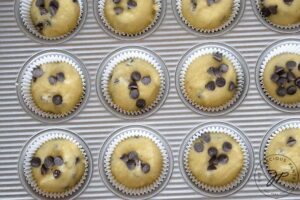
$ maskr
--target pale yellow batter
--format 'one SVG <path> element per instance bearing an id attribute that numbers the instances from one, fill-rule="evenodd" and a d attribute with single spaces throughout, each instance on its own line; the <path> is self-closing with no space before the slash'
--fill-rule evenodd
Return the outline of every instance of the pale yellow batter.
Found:
<path id="1" fill-rule="evenodd" d="M 37 8 L 36 2 L 41 0 L 33 0 L 31 7 L 31 19 L 33 24 L 41 34 L 47 37 L 51 38 L 61 36 L 67 34 L 71 32 L 76 28 L 77 24 L 80 14 L 80 9 L 78 1 L 74 0 L 42 0 L 43 3 L 37 5 L 45 5 Z M 52 1 L 57 1 L 54 5 L 58 5 L 58 9 L 53 12 L 49 10 L 51 10 L 49 6 Z M 41 8 L 43 12 L 41 16 Z"/>
<path id="2" fill-rule="evenodd" d="M 51 113 L 60 114 L 67 113 L 73 110 L 76 104 L 80 103 L 83 92 L 83 87 L 81 78 L 79 74 L 74 67 L 67 63 L 50 63 L 48 64 L 44 64 L 40 67 L 43 71 L 43 75 L 32 82 L 31 89 L 33 100 L 37 107 L 41 109 L 42 111 Z M 64 81 L 59 81 L 57 80 L 55 84 L 51 84 L 49 80 L 50 75 L 56 77 L 58 73 L 64 73 Z M 61 96 L 61 103 L 55 104 L 53 101 L 56 95 Z"/>
<path id="3" fill-rule="evenodd" d="M 298 103 L 300 102 L 300 93 L 298 87 L 295 88 L 297 88 L 297 92 L 296 93 L 292 95 L 278 96 L 276 91 L 278 87 L 276 83 L 271 80 L 271 77 L 275 70 L 276 66 L 279 66 L 284 67 L 286 72 L 288 72 L 286 65 L 287 61 L 294 61 L 298 64 L 297 65 L 292 71 L 295 75 L 296 77 L 300 77 L 300 72 L 298 69 L 298 65 L 300 62 L 300 55 L 287 53 L 284 53 L 279 55 L 272 58 L 267 64 L 264 71 L 263 76 L 263 80 L 264 86 L 269 95 L 280 102 L 287 104 L 291 104 Z M 290 86 L 295 85 L 294 81 L 290 82 L 286 82 L 284 85 L 286 89 Z"/>
<path id="4" fill-rule="evenodd" d="M 121 184 L 129 188 L 139 188 L 144 187 L 150 185 L 156 181 L 159 177 L 161 173 L 162 169 L 162 165 L 163 163 L 161 153 L 159 149 L 155 143 L 151 140 L 147 138 L 143 137 L 133 138 L 129 138 L 123 141 L 116 147 L 111 158 L 111 168 L 113 177 Z M 125 163 L 121 158 L 123 154 L 127 154 L 132 151 L 136 152 L 140 161 L 139 163 L 148 163 L 150 166 L 150 170 L 148 173 L 144 173 L 141 168 L 140 164 L 136 165 L 134 169 L 130 170 Z"/>
<path id="5" fill-rule="evenodd" d="M 74 187 L 81 179 L 83 175 L 85 170 L 86 162 L 79 148 L 73 143 L 68 140 L 62 139 L 57 139 L 46 142 L 42 145 L 35 153 L 34 157 L 38 157 L 41 161 L 40 167 L 32 167 L 32 174 L 34 179 L 37 184 L 38 188 L 45 192 L 54 193 L 59 193 L 64 192 Z M 59 156 L 63 159 L 63 164 L 59 166 L 54 165 L 48 170 L 46 174 L 42 175 L 41 168 L 43 164 L 46 157 L 50 156 L 55 157 Z M 58 170 L 61 172 L 59 177 L 55 178 L 53 174 L 54 170 Z"/>
<path id="6" fill-rule="evenodd" d="M 281 131 L 275 136 L 270 142 L 266 149 L 267 163 L 269 169 L 274 170 L 279 174 L 287 171 L 290 175 L 281 177 L 281 181 L 282 180 L 293 183 L 299 183 L 300 163 L 300 155 L 299 151 L 300 147 L 300 129 L 292 128 Z M 282 155 L 288 158 L 284 160 L 280 159 L 274 159 L 276 154 Z M 290 164 L 292 160 L 293 164 Z M 294 168 L 294 167 L 296 167 L 296 172 Z"/>
<path id="7" fill-rule="evenodd" d="M 118 64 L 114 69 L 112 73 L 112 76 L 109 82 L 109 93 L 113 102 L 122 109 L 126 111 L 137 111 L 143 108 L 147 108 L 156 100 L 159 93 L 160 87 L 160 78 L 158 73 L 156 69 L 151 64 L 144 60 L 134 58 L 136 59 L 129 59 Z M 134 100 L 130 95 L 129 84 L 133 82 L 131 78 L 131 74 L 136 71 L 141 74 L 141 80 L 137 81 L 136 82 L 139 92 L 139 96 Z M 143 99 L 146 103 L 144 107 L 137 107 L 137 99 Z M 149 84 L 143 84 L 142 79 L 145 77 L 150 77 L 151 81 Z"/>
<path id="8" fill-rule="evenodd" d="M 148 27 L 149 27 L 155 18 L 158 8 L 158 7 L 154 0 L 122 0 L 118 3 L 114 3 L 113 0 L 105 0 L 105 17 L 109 25 L 116 31 L 120 33 L 133 34 L 137 34 L 143 31 Z"/>
<path id="9" fill-rule="evenodd" d="M 211 54 L 207 54 L 199 57 L 194 60 L 190 65 L 186 73 L 185 78 L 185 88 L 188 98 L 192 100 L 192 101 L 200 106 L 207 107 L 217 107 L 225 105 L 229 101 L 233 98 L 235 94 L 235 90 L 229 91 L 229 85 L 231 81 L 236 85 L 237 83 L 237 76 L 232 64 L 229 60 L 224 57 L 223 58 L 222 62 L 216 61 Z M 220 66 L 223 62 L 228 65 L 228 72 L 222 74 L 222 76 L 226 81 L 226 85 L 223 87 L 216 87 L 214 91 L 210 91 L 205 87 L 208 82 L 216 80 L 216 76 L 211 75 L 207 73 L 208 69 L 213 66 L 216 67 Z"/>
<path id="10" fill-rule="evenodd" d="M 207 2 L 207 0 L 194 0 L 195 4 L 194 2 L 193 4 L 191 0 L 182 0 L 181 2 L 182 10 L 181 10 L 184 18 L 185 18 L 190 25 L 197 29 L 211 30 L 214 29 L 218 28 L 224 25 L 229 19 L 232 14 L 233 6 L 233 0 L 221 0 L 217 2 L 212 4 L 209 6 Z"/>
<path id="11" fill-rule="evenodd" d="M 210 186 L 224 186 L 231 183 L 233 181 L 238 177 L 242 169 L 243 165 L 243 153 L 241 148 L 239 144 L 230 136 L 226 134 L 222 133 L 209 133 L 211 138 L 210 142 L 206 143 L 201 139 L 197 139 L 194 143 L 198 142 L 202 142 L 204 144 L 204 148 L 202 152 L 196 152 L 193 147 L 189 152 L 188 161 L 188 165 L 193 175 L 197 178 L 199 182 L 206 184 Z M 215 147 L 218 151 L 218 155 L 222 154 L 226 154 L 228 157 L 228 162 L 224 164 L 218 163 L 215 170 L 208 170 L 209 162 L 210 158 L 211 158 L 208 154 L 208 149 L 211 147 Z M 224 142 L 228 142 L 232 144 L 232 149 L 226 152 L 222 149 Z"/>
<path id="12" fill-rule="evenodd" d="M 268 18 L 272 23 L 283 26 L 287 26 L 296 24 L 300 23 L 300 1 L 298 0 L 291 1 L 293 2 L 289 4 L 284 3 L 284 0 L 264 0 L 263 3 L 263 5 L 264 7 L 275 6 L 277 5 L 277 13 L 275 14 L 271 14 Z"/>

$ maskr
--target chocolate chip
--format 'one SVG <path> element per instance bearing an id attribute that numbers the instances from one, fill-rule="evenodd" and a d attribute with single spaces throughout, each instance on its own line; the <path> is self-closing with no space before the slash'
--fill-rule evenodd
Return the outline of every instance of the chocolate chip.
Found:
<path id="1" fill-rule="evenodd" d="M 283 0 L 285 4 L 290 5 L 293 3 L 293 0 Z"/>
<path id="2" fill-rule="evenodd" d="M 57 13 L 57 11 L 59 8 L 59 4 L 57 0 L 52 0 L 49 5 L 49 11 L 52 17 L 53 16 Z"/>
<path id="3" fill-rule="evenodd" d="M 286 91 L 284 87 L 280 86 L 279 86 L 276 91 L 277 95 L 281 97 L 285 96 L 286 95 Z"/>
<path id="4" fill-rule="evenodd" d="M 137 6 L 137 2 L 134 0 L 128 0 L 127 5 L 129 10 L 130 9 L 135 8 Z"/>
<path id="5" fill-rule="evenodd" d="M 237 88 L 236 87 L 235 83 L 231 81 L 229 85 L 229 91 L 233 91 Z"/>
<path id="6" fill-rule="evenodd" d="M 297 91 L 297 90 L 296 86 L 291 86 L 287 88 L 287 94 L 290 95 L 294 95 Z"/>
<path id="7" fill-rule="evenodd" d="M 132 90 L 133 89 L 137 89 L 138 87 L 136 82 L 132 82 L 128 85 L 128 89 Z"/>
<path id="8" fill-rule="evenodd" d="M 209 67 L 207 71 L 207 73 L 214 76 L 215 75 L 214 71 L 215 73 L 215 68 L 213 67 Z"/>
<path id="9" fill-rule="evenodd" d="M 207 5 L 210 6 L 214 3 L 215 3 L 215 0 L 207 0 Z"/>
<path id="10" fill-rule="evenodd" d="M 151 82 L 151 77 L 149 76 L 144 76 L 141 81 L 144 85 L 149 85 Z"/>
<path id="11" fill-rule="evenodd" d="M 214 91 L 216 87 L 215 84 L 215 82 L 213 81 L 209 81 L 205 86 L 206 89 L 212 91 Z"/>
<path id="12" fill-rule="evenodd" d="M 222 53 L 216 52 L 214 54 L 213 52 L 213 57 L 216 61 L 221 62 L 222 61 L 222 57 L 223 57 Z"/>
<path id="13" fill-rule="evenodd" d="M 36 30 L 39 32 L 41 32 L 43 30 L 44 26 L 45 25 L 41 22 L 39 22 L 39 23 L 35 25 Z"/>
<path id="14" fill-rule="evenodd" d="M 134 89 L 130 90 L 130 97 L 133 99 L 137 99 L 139 97 L 139 93 L 138 89 Z"/>
<path id="15" fill-rule="evenodd" d="M 279 75 L 281 75 L 285 73 L 284 68 L 279 66 L 275 66 L 275 73 Z"/>
<path id="16" fill-rule="evenodd" d="M 141 166 L 143 173 L 148 173 L 150 170 L 150 165 L 146 163 L 145 164 L 143 163 L 142 162 Z"/>
<path id="17" fill-rule="evenodd" d="M 206 134 L 201 135 L 201 139 L 202 138 L 204 142 L 209 143 L 211 140 L 211 138 L 209 134 L 208 133 L 204 133 Z"/>
<path id="18" fill-rule="evenodd" d="M 126 161 L 127 163 L 129 159 L 127 155 L 127 154 L 124 154 L 119 158 L 126 163 Z"/>
<path id="19" fill-rule="evenodd" d="M 279 77 L 279 75 L 275 73 L 273 75 L 272 73 L 271 80 L 276 83 L 278 81 Z"/>
<path id="20" fill-rule="evenodd" d="M 49 75 L 48 80 L 51 85 L 55 85 L 57 81 L 57 78 L 54 76 L 50 76 Z"/>
<path id="21" fill-rule="evenodd" d="M 288 82 L 290 82 L 295 81 L 296 77 L 294 73 L 290 71 L 290 72 L 287 73 L 287 78 Z"/>
<path id="22" fill-rule="evenodd" d="M 224 152 L 229 152 L 232 148 L 232 144 L 226 141 L 226 142 L 223 143 L 222 148 Z"/>
<path id="23" fill-rule="evenodd" d="M 300 77 L 299 77 L 295 79 L 295 82 L 294 82 L 297 87 L 300 88 Z"/>
<path id="24" fill-rule="evenodd" d="M 76 157 L 75 162 L 75 164 L 78 164 L 80 162 L 80 158 L 78 157 Z"/>
<path id="25" fill-rule="evenodd" d="M 298 69 L 300 72 L 300 62 L 298 65 Z"/>
<path id="26" fill-rule="evenodd" d="M 283 78 L 287 79 L 288 75 L 286 72 L 283 73 L 279 76 L 282 78 Z"/>
<path id="27" fill-rule="evenodd" d="M 46 168 L 45 164 L 42 164 L 41 169 L 41 173 L 42 175 L 46 175 L 48 171 L 48 168 Z"/>
<path id="28" fill-rule="evenodd" d="M 146 105 L 146 101 L 143 99 L 138 99 L 136 103 L 136 106 L 141 109 L 145 107 Z"/>
<path id="29" fill-rule="evenodd" d="M 120 82 L 119 79 L 115 79 L 114 82 L 114 84 L 118 84 Z"/>
<path id="30" fill-rule="evenodd" d="M 216 155 L 214 156 L 212 156 L 209 161 L 209 165 L 218 165 L 218 160 Z"/>
<path id="31" fill-rule="evenodd" d="M 194 150 L 199 153 L 202 152 L 203 152 L 204 148 L 204 145 L 202 143 L 198 142 L 197 141 L 194 145 Z"/>
<path id="32" fill-rule="evenodd" d="M 44 161 L 44 163 L 45 167 L 49 169 L 50 168 L 54 165 L 54 158 L 51 156 L 47 156 Z"/>
<path id="33" fill-rule="evenodd" d="M 291 137 L 289 137 L 287 141 L 287 145 L 291 147 L 295 144 L 296 144 L 296 142 L 295 138 Z"/>
<path id="34" fill-rule="evenodd" d="M 32 167 L 36 167 L 35 168 L 40 166 L 41 164 L 41 159 L 37 157 L 33 157 L 31 160 L 31 162 L 30 162 Z"/>
<path id="35" fill-rule="evenodd" d="M 268 8 L 271 14 L 275 15 L 276 13 L 277 15 L 277 7 L 279 6 L 275 5 L 273 6 L 269 6 Z"/>
<path id="36" fill-rule="evenodd" d="M 62 72 L 60 72 L 56 74 L 56 77 L 58 81 L 63 82 L 65 79 L 64 73 Z"/>
<path id="37" fill-rule="evenodd" d="M 78 3 L 78 0 L 73 0 L 74 3 Z"/>
<path id="38" fill-rule="evenodd" d="M 208 155 L 211 157 L 216 156 L 218 154 L 218 150 L 214 147 L 210 147 L 208 150 Z"/>
<path id="39" fill-rule="evenodd" d="M 133 81 L 139 81 L 141 78 L 141 74 L 139 72 L 135 71 L 133 73 L 132 71 L 131 78 Z"/>
<path id="40" fill-rule="evenodd" d="M 45 0 L 36 0 L 35 5 L 40 8 L 41 7 L 45 7 Z"/>
<path id="41" fill-rule="evenodd" d="M 208 171 L 216 170 L 217 169 L 215 165 L 211 164 L 213 165 L 209 165 L 207 168 Z"/>
<path id="42" fill-rule="evenodd" d="M 191 0 L 192 8 L 193 12 L 196 8 L 197 6 L 197 0 Z"/>
<path id="43" fill-rule="evenodd" d="M 62 172 L 58 170 L 54 170 L 53 172 L 53 176 L 56 180 L 57 179 L 60 177 L 61 173 Z"/>
<path id="44" fill-rule="evenodd" d="M 45 15 L 49 12 L 43 7 L 41 7 L 39 8 L 40 14 L 41 15 Z"/>
<path id="45" fill-rule="evenodd" d="M 128 169 L 131 170 L 133 170 L 136 166 L 136 162 L 133 160 L 129 160 L 126 164 Z"/>
<path id="46" fill-rule="evenodd" d="M 122 1 L 120 0 L 113 0 L 113 3 L 118 4 Z"/>
<path id="47" fill-rule="evenodd" d="M 263 16 L 265 17 L 269 17 L 271 14 L 271 12 L 268 8 L 264 7 L 263 7 L 261 11 Z"/>
<path id="48" fill-rule="evenodd" d="M 226 80 L 222 77 L 220 77 L 216 79 L 216 85 L 219 87 L 224 87 L 226 83 Z"/>
<path id="49" fill-rule="evenodd" d="M 122 13 L 123 12 L 123 8 L 119 7 L 114 7 L 114 11 L 116 15 L 118 15 Z"/>
<path id="50" fill-rule="evenodd" d="M 58 156 L 56 157 L 54 157 L 54 163 L 56 166 L 60 166 L 64 164 L 64 162 L 62 158 L 63 157 Z"/>
<path id="51" fill-rule="evenodd" d="M 63 99 L 61 95 L 54 95 L 52 98 L 52 102 L 56 105 L 61 105 L 63 101 Z"/>
<path id="52" fill-rule="evenodd" d="M 138 158 L 138 156 L 136 152 L 132 151 L 133 152 L 129 152 L 128 155 L 128 159 L 130 160 L 134 160 Z"/>
<path id="53" fill-rule="evenodd" d="M 227 64 L 221 64 L 219 68 L 220 72 L 223 73 L 227 73 L 229 68 Z"/>
<path id="54" fill-rule="evenodd" d="M 295 61 L 288 61 L 286 64 L 287 69 L 289 70 L 293 70 L 293 68 L 295 68 L 297 64 L 296 63 Z"/>
<path id="55" fill-rule="evenodd" d="M 229 159 L 227 155 L 225 154 L 220 154 L 217 159 L 218 159 L 218 163 L 222 164 L 226 164 L 227 163 Z"/>
<path id="56" fill-rule="evenodd" d="M 42 76 L 44 74 L 43 70 L 39 67 L 38 67 L 34 69 L 32 73 L 32 74 L 34 78 L 38 78 Z"/>
<path id="57" fill-rule="evenodd" d="M 282 77 L 280 77 L 277 81 L 277 85 L 281 86 L 285 84 L 287 80 L 286 78 Z"/>

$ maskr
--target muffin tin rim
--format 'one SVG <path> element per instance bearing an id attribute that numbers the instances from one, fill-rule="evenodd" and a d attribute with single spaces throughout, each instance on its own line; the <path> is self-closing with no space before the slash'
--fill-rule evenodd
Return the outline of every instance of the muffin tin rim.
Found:
<path id="1" fill-rule="evenodd" d="M 139 125 L 131 124 L 133 125 L 128 125 L 120 127 L 116 129 L 111 133 L 109 135 L 103 142 L 100 149 L 97 161 L 97 165 L 101 179 L 102 183 L 103 182 L 107 189 L 108 189 L 114 194 L 120 198 L 125 199 L 134 200 L 138 200 L 136 199 L 142 200 L 149 199 L 157 195 L 164 190 L 167 186 L 172 176 L 174 168 L 173 152 L 169 144 L 167 139 L 158 131 L 149 127 L 150 126 L 143 125 Z M 105 154 L 107 148 L 114 139 L 121 134 L 122 134 L 127 130 L 131 130 L 129 129 L 146 130 L 150 132 L 161 141 L 165 148 L 168 156 L 169 161 L 168 172 L 166 178 L 160 186 L 153 191 L 148 194 L 140 196 L 132 196 L 124 194 L 116 189 L 109 181 L 106 176 L 104 169 L 104 152 Z"/>
<path id="2" fill-rule="evenodd" d="M 86 142 L 76 133 L 68 129 L 62 128 L 46 128 L 35 133 L 24 143 L 19 154 L 18 162 L 19 161 L 17 168 L 18 174 L 18 176 L 20 181 L 23 187 L 26 191 L 29 194 L 33 197 L 37 199 L 46 200 L 51 200 L 55 198 L 48 198 L 40 195 L 36 192 L 33 189 L 27 181 L 23 172 L 23 162 L 21 162 L 25 157 L 26 151 L 31 143 L 35 141 L 36 138 L 40 137 L 44 134 L 52 133 L 56 131 L 69 136 L 73 138 L 81 145 L 85 152 L 87 156 L 88 160 L 88 173 L 85 181 L 81 188 L 75 192 L 71 195 L 65 198 L 61 198 L 66 200 L 69 199 L 71 200 L 76 198 L 80 196 L 87 188 L 92 178 L 93 170 L 94 170 L 93 163 L 93 158 L 90 150 Z"/>
<path id="3" fill-rule="evenodd" d="M 16 90 L 19 103 L 24 111 L 32 117 L 32 118 L 44 123 L 52 124 L 65 122 L 77 116 L 85 107 L 88 101 L 90 95 L 91 89 L 91 84 L 89 72 L 83 62 L 76 56 L 68 51 L 59 49 L 53 49 L 49 48 L 51 49 L 44 50 L 37 52 L 31 56 L 26 60 L 18 73 L 15 83 Z M 67 116 L 65 117 L 54 119 L 48 119 L 37 115 L 30 110 L 25 103 L 21 93 L 21 86 L 22 78 L 27 67 L 27 66 L 35 60 L 45 55 L 51 55 L 51 54 L 67 56 L 69 58 L 73 61 L 79 66 L 82 71 L 85 78 L 86 85 L 85 88 L 85 95 L 79 107 L 73 112 Z"/>
<path id="4" fill-rule="evenodd" d="M 72 39 L 74 37 L 80 32 L 84 25 L 86 21 L 88 12 L 88 1 L 86 0 L 81 0 L 83 4 L 82 5 L 83 9 L 83 13 L 81 17 L 81 19 L 77 27 L 69 34 L 67 36 L 60 39 L 48 40 L 43 39 L 38 37 L 31 33 L 30 32 L 26 27 L 22 21 L 19 10 L 20 10 L 20 0 L 14 0 L 14 16 L 15 20 L 17 23 L 17 25 L 21 31 L 22 32 L 23 32 L 25 36 L 33 41 L 37 42 L 44 45 L 50 45 L 61 44 L 67 41 Z"/>
<path id="5" fill-rule="evenodd" d="M 200 114 L 206 116 L 223 116 L 229 113 L 234 111 L 236 109 L 242 104 L 248 93 L 249 88 L 250 84 L 250 74 L 247 63 L 241 54 L 234 48 L 224 43 L 214 42 L 206 42 L 204 43 L 197 44 L 192 47 L 193 48 L 188 49 L 181 57 L 177 65 L 175 75 L 175 85 L 177 93 L 180 98 L 180 99 L 189 109 L 198 114 Z M 208 47 L 213 47 L 220 48 L 224 49 L 229 52 L 236 57 L 236 59 L 240 62 L 241 68 L 244 74 L 244 86 L 243 91 L 242 91 L 240 96 L 235 103 L 228 108 L 221 111 L 213 112 L 207 112 L 196 108 L 188 102 L 188 101 L 183 95 L 180 85 L 180 78 L 181 70 L 186 59 L 199 49 L 205 48 Z"/>
<path id="6" fill-rule="evenodd" d="M 178 158 L 179 162 L 179 169 L 184 180 L 194 191 L 207 197 L 217 198 L 220 197 L 226 197 L 238 192 L 240 190 L 247 184 L 251 177 L 253 172 L 255 160 L 253 147 L 252 146 L 250 141 L 244 132 L 237 127 L 230 123 L 221 121 L 211 121 L 203 123 L 200 124 L 188 131 L 181 143 L 179 150 Z M 192 182 L 188 176 L 185 171 L 184 164 L 184 159 L 185 147 L 188 142 L 193 136 L 197 131 L 205 127 L 209 127 L 212 126 L 219 126 L 223 127 L 228 128 L 233 131 L 242 139 L 246 146 L 248 151 L 249 157 L 249 166 L 247 173 L 245 177 L 238 186 L 232 189 L 225 192 L 215 193 L 205 191 L 198 187 Z"/>

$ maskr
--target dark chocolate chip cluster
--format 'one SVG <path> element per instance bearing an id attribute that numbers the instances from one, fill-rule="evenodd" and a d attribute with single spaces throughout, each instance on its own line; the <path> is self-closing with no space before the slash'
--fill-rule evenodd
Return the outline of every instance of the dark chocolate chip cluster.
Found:
<path id="1" fill-rule="evenodd" d="M 268 17 L 272 15 L 276 15 L 278 11 L 278 5 L 272 5 L 267 7 L 263 5 L 261 10 L 262 14 L 264 17 Z M 294 0 L 282 0 L 285 4 L 290 6 L 292 4 Z M 262 1 L 263 3 L 263 0 Z"/>
<path id="2" fill-rule="evenodd" d="M 35 168 L 41 167 L 41 173 L 43 176 L 50 172 L 52 173 L 54 178 L 57 179 L 60 177 L 62 172 L 59 170 L 54 168 L 57 166 L 62 166 L 64 163 L 63 158 L 60 156 L 52 157 L 54 156 L 47 156 L 44 160 L 43 164 L 41 160 L 39 157 L 33 157 L 31 160 L 31 166 Z M 79 156 L 78 158 L 77 156 L 76 159 L 75 164 L 77 164 L 80 160 Z"/>
<path id="3" fill-rule="evenodd" d="M 140 166 L 143 173 L 147 174 L 150 170 L 150 165 L 147 163 L 143 163 L 139 158 L 137 153 L 133 151 L 127 154 L 123 154 L 120 158 L 126 165 L 129 170 L 133 170 L 137 167 Z"/>
<path id="4" fill-rule="evenodd" d="M 225 63 L 221 63 L 223 55 L 221 53 L 217 52 L 215 53 L 213 53 L 213 58 L 221 64 L 218 67 L 210 67 L 207 71 L 207 73 L 215 77 L 215 81 L 209 81 L 205 86 L 206 89 L 210 91 L 214 91 L 216 88 L 217 87 L 223 87 L 226 85 L 226 81 L 225 78 L 222 77 L 222 75 L 228 72 L 229 67 Z M 234 82 L 232 81 L 230 81 L 228 89 L 230 91 L 234 91 L 236 88 L 236 86 Z"/>
<path id="5" fill-rule="evenodd" d="M 207 152 L 210 158 L 209 162 L 208 160 L 208 165 L 207 169 L 208 171 L 215 170 L 217 169 L 217 165 L 220 164 L 224 164 L 228 163 L 229 159 L 227 155 L 225 154 L 232 150 L 232 144 L 228 142 L 225 141 L 222 146 L 223 153 L 221 152 L 219 153 L 216 147 L 210 147 Z M 203 152 L 205 143 L 209 143 L 211 140 L 211 139 L 209 134 L 205 134 L 201 136 L 201 139 L 203 139 L 199 142 L 195 142 L 194 145 L 194 150 L 199 153 Z"/>
<path id="6" fill-rule="evenodd" d="M 276 83 L 278 87 L 277 86 L 276 92 L 278 96 L 283 97 L 287 95 L 294 95 L 297 91 L 298 88 L 300 88 L 300 77 L 296 77 L 296 76 L 292 71 L 296 66 L 300 72 L 300 62 L 297 67 L 297 64 L 295 61 L 287 61 L 285 67 L 277 66 L 275 66 L 275 69 L 273 74 L 272 74 L 270 78 L 272 81 L 272 82 Z"/>
<path id="7" fill-rule="evenodd" d="M 114 11 L 116 15 L 122 14 L 121 13 L 125 10 L 120 6 L 119 5 L 122 0 L 112 0 L 114 4 L 116 4 L 115 8 L 114 6 Z M 137 7 L 137 2 L 134 0 L 127 0 L 127 7 L 128 9 L 132 9 L 136 7 Z"/>

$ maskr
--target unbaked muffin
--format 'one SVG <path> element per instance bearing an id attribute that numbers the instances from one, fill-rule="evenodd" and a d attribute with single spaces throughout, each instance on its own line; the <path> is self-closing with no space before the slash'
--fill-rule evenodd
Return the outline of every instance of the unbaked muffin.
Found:
<path id="1" fill-rule="evenodd" d="M 146 108 L 152 105 L 157 98 L 159 94 L 160 88 L 160 77 L 158 72 L 153 65 L 146 61 L 142 59 L 138 58 L 131 58 L 119 63 L 113 70 L 109 82 L 109 94 L 114 104 L 120 108 L 126 111 L 131 112 L 138 111 Z"/>
<path id="2" fill-rule="evenodd" d="M 194 60 L 189 66 L 186 72 L 184 79 L 184 86 L 187 97 L 190 100 L 194 103 L 202 107 L 212 108 L 217 107 L 223 106 L 235 97 L 236 90 L 237 86 L 237 76 L 236 71 L 232 63 L 225 57 L 219 52 L 213 53 L 200 56 Z"/>
<path id="3" fill-rule="evenodd" d="M 38 32 L 42 35 L 49 38 L 53 38 L 65 35 L 73 31 L 77 26 L 78 21 L 80 16 L 80 8 L 79 4 L 77 0 L 33 0 L 31 6 L 30 14 L 32 22 Z"/>
<path id="4" fill-rule="evenodd" d="M 281 176 L 279 180 L 295 184 L 299 183 L 300 178 L 299 174 L 293 175 L 295 170 L 293 167 L 294 166 L 296 167 L 296 171 L 300 173 L 300 159 L 299 155 L 300 143 L 300 128 L 288 128 L 280 131 L 271 139 L 266 147 L 265 152 L 265 156 L 267 168 L 271 170 L 276 170 L 277 174 L 286 173 L 290 174 L 287 176 Z M 276 155 L 280 155 L 284 156 L 289 160 L 283 161 L 281 157 L 281 159 L 275 159 Z M 288 166 L 291 160 L 293 165 L 293 166 Z"/>
<path id="5" fill-rule="evenodd" d="M 262 15 L 272 22 L 273 24 L 283 26 L 289 26 L 293 25 L 298 24 L 300 23 L 300 11 L 299 13 L 300 7 L 300 1 L 298 0 L 261 0 L 261 11 Z"/>
<path id="6" fill-rule="evenodd" d="M 268 61 L 264 70 L 263 75 L 263 87 L 270 97 L 283 104 L 295 104 L 300 103 L 300 90 L 299 92 L 300 84 L 300 55 L 291 53 L 282 53 L 282 54 L 275 56 Z"/>
<path id="7" fill-rule="evenodd" d="M 86 162 L 84 157 L 80 149 L 72 142 L 68 140 L 64 139 L 55 139 L 46 142 L 40 146 L 34 154 L 31 160 L 32 176 L 38 187 L 41 191 L 49 193 L 60 193 L 65 192 L 77 185 L 83 176 L 85 171 L 86 166 Z"/>
<path id="8" fill-rule="evenodd" d="M 187 22 L 191 26 L 196 29 L 203 30 L 212 30 L 223 26 L 229 19 L 232 14 L 233 10 L 234 2 L 233 0 L 217 0 L 219 1 L 211 0 L 181 0 L 181 12 L 184 18 Z"/>
<path id="9" fill-rule="evenodd" d="M 118 144 L 113 153 L 111 159 L 111 163 L 110 163 L 112 175 L 116 179 L 118 183 L 128 188 L 135 189 L 144 187 L 148 186 L 152 184 L 160 177 L 162 170 L 163 163 L 163 159 L 160 151 L 158 147 L 151 139 L 145 137 L 137 136 L 128 138 Z"/>
<path id="10" fill-rule="evenodd" d="M 221 186 L 219 187 L 225 186 L 233 182 L 240 174 L 244 164 L 244 155 L 239 143 L 234 139 L 230 136 L 224 133 L 208 133 L 210 132 L 204 134 L 193 142 L 193 145 L 189 151 L 188 158 L 188 165 L 189 169 L 194 177 L 200 182 L 209 186 L 216 187 Z"/>
<path id="11" fill-rule="evenodd" d="M 104 11 L 106 20 L 109 26 L 111 26 L 115 31 L 119 33 L 123 33 L 131 35 L 139 34 L 148 28 L 154 21 L 158 10 L 158 6 L 154 0 L 105 0 L 105 4 Z"/>
<path id="12" fill-rule="evenodd" d="M 48 113 L 61 114 L 65 114 L 71 112 L 81 101 L 83 94 L 83 85 L 81 77 L 77 70 L 71 65 L 67 63 L 63 62 L 55 62 L 51 63 L 43 64 L 33 69 L 32 73 L 31 94 L 34 102 L 37 107 L 41 110 Z"/>

